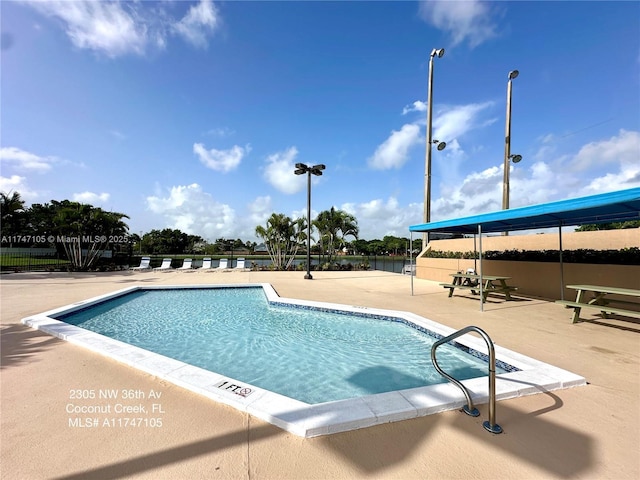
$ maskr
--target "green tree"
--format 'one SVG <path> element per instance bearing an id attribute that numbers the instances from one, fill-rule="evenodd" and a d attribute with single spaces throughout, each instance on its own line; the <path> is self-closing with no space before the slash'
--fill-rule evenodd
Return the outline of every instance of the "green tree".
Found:
<path id="1" fill-rule="evenodd" d="M 344 211 L 333 208 L 319 213 L 313 223 L 319 234 L 320 244 L 322 252 L 327 256 L 326 262 L 331 263 L 338 249 L 343 247 L 346 236 L 353 236 L 356 240 L 358 237 L 358 228 L 357 221 L 354 216 Z"/>
<path id="2" fill-rule="evenodd" d="M 409 239 L 388 235 L 388 236 L 383 237 L 383 242 L 388 253 L 396 255 L 405 253 L 408 246 Z"/>
<path id="3" fill-rule="evenodd" d="M 583 231 L 608 230 L 617 229 L 640 228 L 640 221 L 627 221 L 623 222 L 606 223 L 598 224 L 590 224 L 582 225 L 575 230 L 576 232 Z"/>
<path id="4" fill-rule="evenodd" d="M 304 218 L 300 218 L 293 220 L 286 215 L 273 213 L 267 221 L 266 226 L 257 226 L 255 230 L 256 235 L 263 240 L 267 248 L 268 253 L 275 268 L 279 270 L 284 269 L 288 269 L 292 264 L 299 249 L 306 239 L 306 222 Z"/>
<path id="5" fill-rule="evenodd" d="M 255 251 L 255 249 L 257 245 L 257 243 L 252 241 L 246 241 L 244 244 L 244 248 L 246 248 L 252 255 Z"/>
<path id="6" fill-rule="evenodd" d="M 54 212 L 51 225 L 52 231 L 48 233 L 55 237 L 56 247 L 63 250 L 75 270 L 86 270 L 93 266 L 105 250 L 113 245 L 112 240 L 127 235 L 128 227 L 122 218 L 129 218 L 126 214 L 114 212 L 107 212 L 98 207 L 65 200 L 59 202 L 52 199 L 51 206 L 45 208 Z"/>
<path id="7" fill-rule="evenodd" d="M 370 255 L 370 250 L 369 243 L 367 240 L 359 239 L 358 239 L 351 242 L 350 242 L 356 254 L 365 255 Z"/>
<path id="8" fill-rule="evenodd" d="M 187 234 L 177 229 L 172 229 L 166 228 L 162 230 L 154 229 L 144 235 L 142 239 L 142 248 L 145 253 L 152 254 L 178 254 L 193 253 L 200 250 L 201 244 L 205 241 L 199 236 Z"/>
<path id="9" fill-rule="evenodd" d="M 14 191 L 8 193 L 0 192 L 0 228 L 1 236 L 7 236 L 9 237 L 28 234 L 25 230 L 27 223 L 27 213 L 24 206 L 24 202 L 19 193 Z"/>
<path id="10" fill-rule="evenodd" d="M 57 211 L 57 206 L 47 203 L 42 204 L 33 204 L 27 212 L 28 230 L 34 235 L 43 236 L 47 236 L 55 234 L 56 226 L 53 221 Z"/>

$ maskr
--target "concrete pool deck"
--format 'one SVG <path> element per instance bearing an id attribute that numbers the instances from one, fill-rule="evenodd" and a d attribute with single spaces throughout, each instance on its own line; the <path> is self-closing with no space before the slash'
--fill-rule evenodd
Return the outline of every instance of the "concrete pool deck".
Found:
<path id="1" fill-rule="evenodd" d="M 480 313 L 477 297 L 463 295 L 451 297 L 435 282 L 415 279 L 413 297 L 408 276 L 378 272 L 316 272 L 313 281 L 304 281 L 302 272 L 174 272 L 63 274 L 3 274 L 0 285 L 2 346 L 1 393 L 1 476 L 8 479 L 73 478 L 181 478 L 326 479 L 379 478 L 640 478 L 640 405 L 640 324 L 629 319 L 571 324 L 569 311 L 549 301 L 519 297 L 512 303 L 493 298 Z M 22 325 L 21 318 L 136 284 L 165 285 L 196 283 L 270 283 L 282 297 L 409 311 L 457 329 L 473 324 L 489 332 L 496 344 L 586 377 L 588 386 L 501 401 L 497 405 L 497 421 L 504 429 L 503 435 L 490 435 L 481 426 L 487 415 L 487 405 L 480 405 L 481 417 L 473 418 L 454 411 L 312 439 L 300 438 L 242 412 L 214 402 L 145 373 Z M 143 410 L 159 404 L 161 425 L 69 424 L 70 417 L 99 417 L 101 422 L 109 416 L 68 413 L 68 404 L 88 404 L 73 398 L 91 392 L 118 393 L 119 399 L 94 401 L 96 405 L 130 404 L 122 395 L 133 397 Z"/>

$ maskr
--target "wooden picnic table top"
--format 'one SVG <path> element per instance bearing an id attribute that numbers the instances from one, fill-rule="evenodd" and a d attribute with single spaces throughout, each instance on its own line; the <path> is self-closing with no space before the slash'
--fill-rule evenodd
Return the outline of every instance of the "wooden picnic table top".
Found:
<path id="1" fill-rule="evenodd" d="M 479 279 L 481 278 L 485 280 L 506 280 L 511 278 L 512 277 L 502 276 L 497 276 L 483 275 L 481 276 L 477 274 L 459 273 L 454 273 L 449 275 L 453 277 L 458 278 Z"/>
<path id="2" fill-rule="evenodd" d="M 631 296 L 640 297 L 640 289 L 633 289 L 617 287 L 613 287 L 594 285 L 566 285 L 566 288 L 574 289 L 576 290 L 591 291 L 601 293 L 605 293 L 625 295 Z"/>

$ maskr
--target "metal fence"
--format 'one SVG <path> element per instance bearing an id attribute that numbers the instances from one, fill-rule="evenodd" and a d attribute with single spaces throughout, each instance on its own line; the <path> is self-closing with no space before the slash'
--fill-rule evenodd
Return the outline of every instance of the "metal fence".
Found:
<path id="1" fill-rule="evenodd" d="M 0 249 L 0 270 L 5 272 L 10 271 L 14 272 L 33 271 L 58 271 L 68 269 L 70 263 L 66 256 L 60 254 L 54 250 L 52 251 L 43 249 L 39 249 L 32 251 L 7 251 L 4 249 Z"/>
<path id="2" fill-rule="evenodd" d="M 55 271 L 67 271 L 71 269 L 71 263 L 64 254 L 53 249 L 28 249 L 13 249 L 0 249 L 0 270 L 4 272 Z M 342 269 L 364 269 L 384 271 L 396 273 L 405 273 L 411 263 L 409 257 L 389 256 L 359 256 L 355 257 L 338 257 L 335 261 Z M 101 259 L 91 268 L 95 270 L 120 270 L 139 265 L 142 255 L 115 254 Z M 172 268 L 177 268 L 181 266 L 185 257 L 193 259 L 193 266 L 198 267 L 202 265 L 203 255 L 148 255 L 151 259 L 150 265 L 152 268 L 160 266 L 164 258 L 172 258 Z M 246 265 L 250 268 L 268 268 L 272 261 L 267 257 L 246 255 Z M 227 258 L 229 269 L 234 267 L 238 257 L 225 255 L 211 255 L 213 268 L 217 266 L 220 258 Z M 299 268 L 306 263 L 306 258 L 300 257 L 294 261 L 293 268 Z M 321 259 L 314 255 L 311 259 L 312 268 L 318 270 Z"/>

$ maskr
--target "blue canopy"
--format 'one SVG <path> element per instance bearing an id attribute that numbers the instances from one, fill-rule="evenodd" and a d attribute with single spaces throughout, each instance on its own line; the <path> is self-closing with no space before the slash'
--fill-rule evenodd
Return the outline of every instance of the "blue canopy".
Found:
<path id="1" fill-rule="evenodd" d="M 443 232 L 467 234 L 478 233 L 479 224 L 483 233 L 536 229 L 555 227 L 640 220 L 640 187 L 625 190 L 511 209 L 477 215 L 410 226 L 409 231 L 414 232 Z"/>

